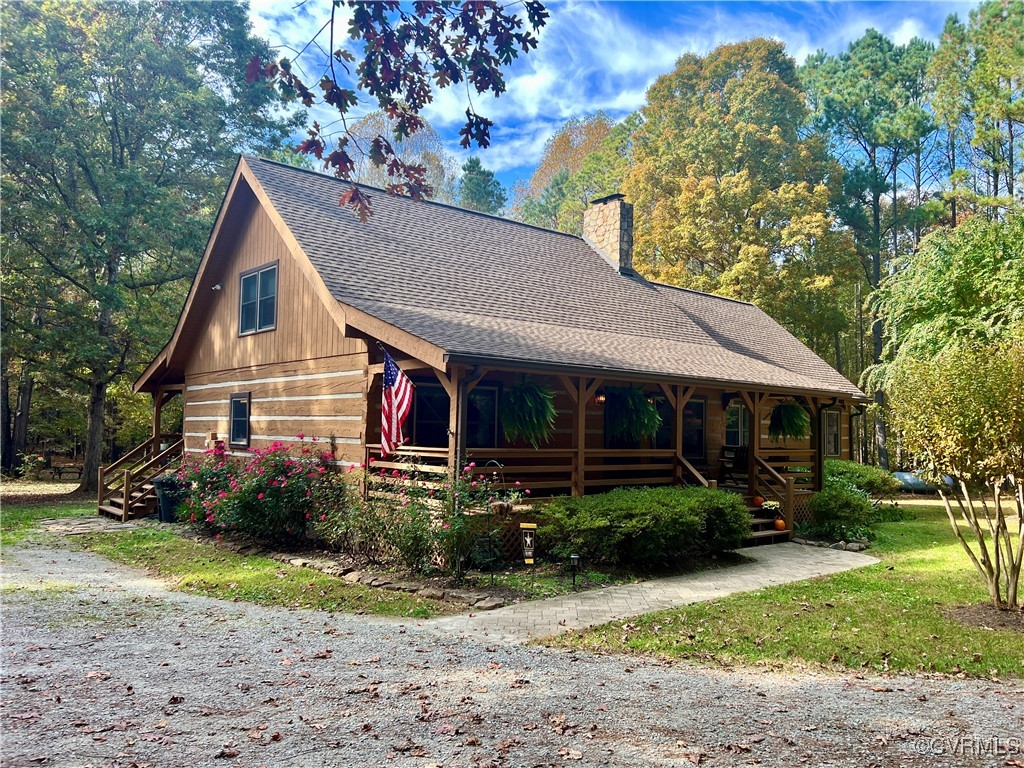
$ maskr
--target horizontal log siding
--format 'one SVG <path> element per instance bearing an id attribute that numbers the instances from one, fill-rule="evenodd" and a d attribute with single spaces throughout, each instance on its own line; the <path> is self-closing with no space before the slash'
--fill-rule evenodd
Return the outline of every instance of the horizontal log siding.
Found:
<path id="1" fill-rule="evenodd" d="M 305 434 L 307 443 L 315 436 L 320 444 L 327 444 L 331 435 L 335 438 L 339 460 L 356 463 L 363 461 L 366 426 L 366 355 L 357 353 L 309 361 L 256 366 L 206 374 L 187 375 L 184 396 L 184 423 L 185 449 L 190 452 L 205 451 L 207 438 L 213 432 L 226 441 L 228 437 L 228 417 L 230 394 L 238 392 L 250 392 L 250 447 L 264 447 L 276 440 L 295 442 L 298 434 Z M 232 448 L 233 453 L 243 453 L 242 449 Z"/>
<path id="2" fill-rule="evenodd" d="M 258 205 L 237 214 L 248 219 L 240 223 L 238 237 L 221 246 L 226 252 L 217 256 L 225 265 L 220 281 L 222 289 L 217 291 L 195 338 L 182 341 L 194 345 L 186 367 L 186 375 L 232 370 L 248 366 L 288 361 L 313 360 L 355 353 L 365 350 L 363 342 L 345 337 L 345 331 L 330 315 L 277 233 L 267 213 Z M 239 337 L 240 273 L 276 261 L 278 265 L 278 283 L 276 329 Z"/>

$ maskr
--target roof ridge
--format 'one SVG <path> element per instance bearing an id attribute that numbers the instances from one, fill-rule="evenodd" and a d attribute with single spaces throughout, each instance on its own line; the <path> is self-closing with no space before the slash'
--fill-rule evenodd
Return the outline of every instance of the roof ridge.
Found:
<path id="1" fill-rule="evenodd" d="M 754 302 L 737 299 L 694 289 L 653 280 L 647 280 L 653 285 L 668 288 L 675 290 L 707 297 L 720 300 L 754 307 L 761 310 Z"/>
<path id="2" fill-rule="evenodd" d="M 434 200 L 423 198 L 419 202 L 484 218 L 504 223 L 523 227 L 585 242 L 580 236 L 496 215 L 482 212 Z M 242 157 L 247 160 L 253 160 L 281 167 L 286 169 L 308 174 L 331 181 L 348 184 L 377 192 L 401 199 L 412 200 L 409 195 L 394 195 L 385 189 L 361 182 L 357 182 L 330 175 L 317 170 L 304 168 L 279 161 L 252 155 L 243 154 Z"/>

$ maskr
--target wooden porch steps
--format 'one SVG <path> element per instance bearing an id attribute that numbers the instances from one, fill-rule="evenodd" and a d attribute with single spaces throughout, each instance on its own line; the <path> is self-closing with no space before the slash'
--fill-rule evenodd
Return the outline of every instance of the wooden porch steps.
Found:
<path id="1" fill-rule="evenodd" d="M 789 529 L 779 530 L 775 529 L 775 518 L 764 516 L 764 510 L 759 506 L 754 506 L 749 498 L 747 501 L 748 509 L 752 517 L 751 522 L 752 533 L 743 543 L 745 547 L 776 543 L 790 540 L 793 532 Z"/>
<path id="2" fill-rule="evenodd" d="M 168 465 L 183 453 L 183 442 L 180 435 L 158 435 L 148 440 L 108 467 L 101 467 L 99 475 L 99 490 L 97 508 L 99 514 L 121 520 L 150 516 L 157 510 L 158 501 L 152 479 L 167 470 Z M 165 448 L 160 444 L 164 439 L 170 444 Z"/>

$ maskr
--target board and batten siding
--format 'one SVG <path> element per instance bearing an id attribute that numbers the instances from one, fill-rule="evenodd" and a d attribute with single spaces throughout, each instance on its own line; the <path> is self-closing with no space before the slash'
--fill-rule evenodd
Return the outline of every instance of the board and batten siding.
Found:
<path id="1" fill-rule="evenodd" d="M 261 206 L 254 205 L 238 213 L 246 219 L 240 223 L 238 236 L 232 242 L 219 245 L 226 251 L 217 257 L 224 265 L 221 286 L 200 325 L 203 331 L 192 340 L 193 346 L 186 368 L 186 375 L 192 375 L 288 361 L 306 360 L 365 352 L 365 343 L 345 336 L 345 331 L 329 313 L 278 234 L 269 216 Z M 278 288 L 276 329 L 239 337 L 240 274 L 274 262 L 278 263 Z"/>
<path id="2" fill-rule="evenodd" d="M 202 332 L 194 337 L 185 370 L 184 413 L 185 451 L 196 452 L 206 450 L 211 432 L 228 442 L 230 395 L 246 392 L 250 395 L 250 448 L 264 447 L 278 440 L 292 444 L 300 433 L 325 445 L 334 436 L 339 460 L 357 463 L 363 461 L 366 426 L 366 384 L 368 359 L 365 341 L 345 337 L 345 331 L 327 310 L 274 227 L 269 215 L 257 204 L 243 211 L 237 238 L 224 246 L 221 286 L 201 323 Z M 248 270 L 277 262 L 278 285 L 275 329 L 239 336 L 240 276 Z M 244 448 L 229 448 L 232 453 L 245 454 Z"/>

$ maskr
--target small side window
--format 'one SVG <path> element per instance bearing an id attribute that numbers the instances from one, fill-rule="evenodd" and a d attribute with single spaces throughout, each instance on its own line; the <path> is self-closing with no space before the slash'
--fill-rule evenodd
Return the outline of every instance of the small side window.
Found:
<path id="1" fill-rule="evenodd" d="M 825 443 L 825 456 L 840 456 L 841 426 L 841 415 L 839 411 L 826 411 L 825 416 L 826 421 L 824 433 Z"/>
<path id="2" fill-rule="evenodd" d="M 248 446 L 250 441 L 250 393 L 233 393 L 230 398 L 230 430 L 229 441 L 231 446 Z"/>
<path id="3" fill-rule="evenodd" d="M 241 275 L 240 280 L 239 334 L 242 335 L 275 329 L 276 322 L 277 264 L 257 269 Z"/>

